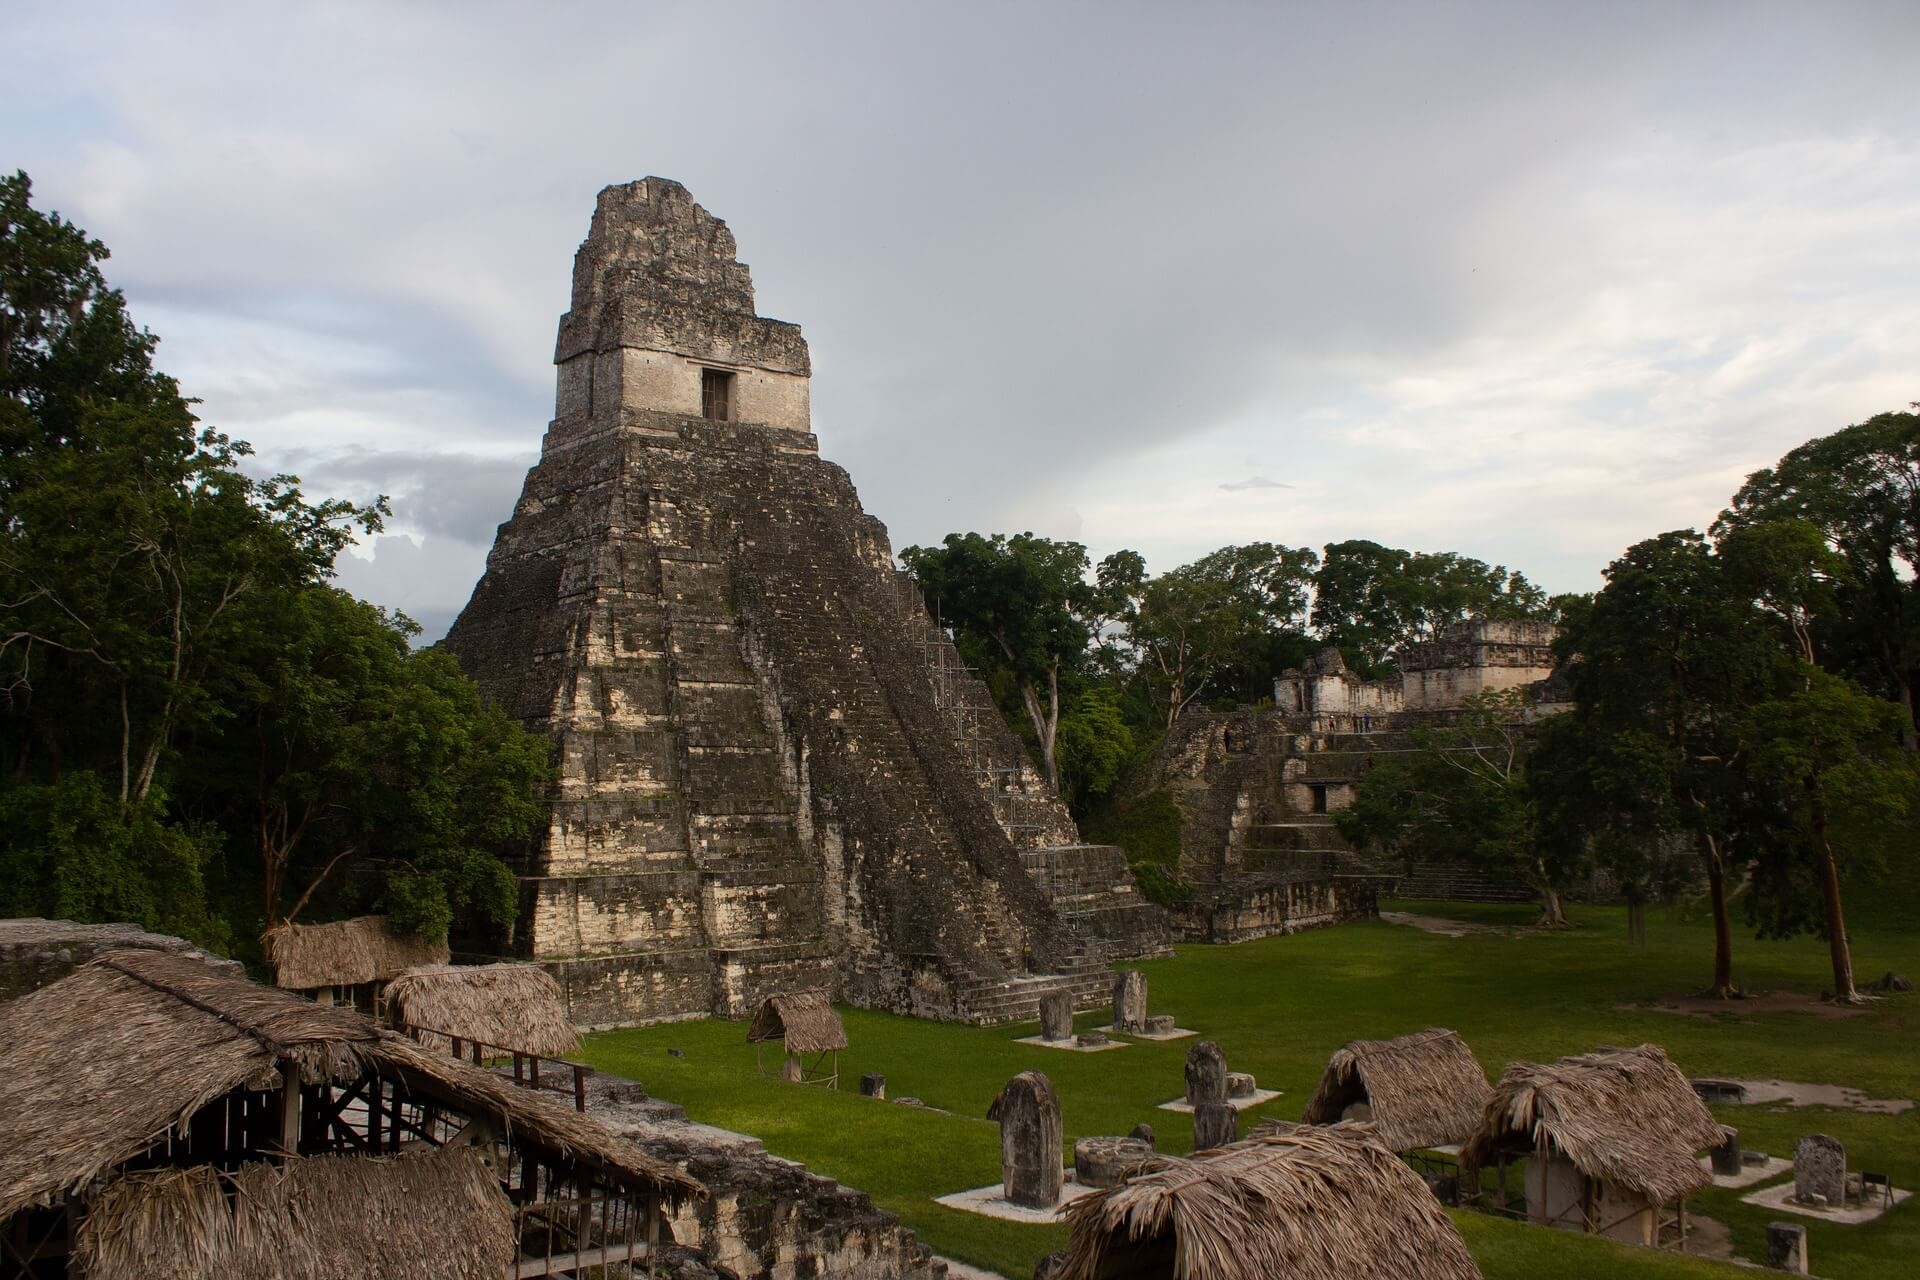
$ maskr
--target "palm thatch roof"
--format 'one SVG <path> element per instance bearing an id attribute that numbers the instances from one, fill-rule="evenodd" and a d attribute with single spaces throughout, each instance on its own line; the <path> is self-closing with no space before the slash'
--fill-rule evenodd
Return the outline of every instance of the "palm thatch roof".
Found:
<path id="1" fill-rule="evenodd" d="M 1697 1152 L 1720 1144 L 1724 1133 L 1682 1072 L 1658 1045 L 1646 1044 L 1633 1048 L 1611 1048 L 1546 1064 L 1514 1062 L 1490 1094 L 1479 1126 L 1463 1152 L 1463 1163 L 1473 1168 L 1489 1163 L 1501 1153 L 1557 1151 L 1588 1176 L 1631 1190 L 1658 1204 L 1669 1203 L 1711 1183 L 1710 1174 L 1697 1163 Z"/>
<path id="2" fill-rule="evenodd" d="M 1137 1167 L 1121 1185 L 1074 1201 L 1064 1212 L 1072 1234 L 1060 1280 L 1345 1280 L 1358 1276 L 1421 1276 L 1427 1280 L 1478 1280 L 1480 1273 L 1454 1226 L 1417 1173 L 1379 1143 L 1365 1124 L 1343 1123 L 1266 1133 L 1189 1158 L 1157 1156 Z"/>
<path id="3" fill-rule="evenodd" d="M 336 1280 L 369 1276 L 404 1276 L 430 1280 L 499 1280 L 516 1257 L 512 1207 L 477 1149 L 470 1147 L 380 1158 L 327 1155 L 284 1164 L 250 1163 L 228 1176 L 206 1165 L 131 1173 L 106 1183 L 77 1231 L 76 1253 L 89 1280 Z"/>
<path id="4" fill-rule="evenodd" d="M 280 924 L 269 929 L 261 936 L 265 957 L 278 987 L 303 991 L 335 986 L 350 986 L 385 981 L 414 966 L 445 963 L 449 958 L 447 944 L 389 932 L 386 916 L 365 916 L 316 925 Z"/>
<path id="5" fill-rule="evenodd" d="M 579 1035 L 570 1019 L 558 983 L 542 968 L 533 964 L 501 963 L 478 966 L 431 965 L 412 968 L 390 981 L 385 990 L 390 1019 L 397 1028 L 422 1028 L 467 1040 L 546 1057 L 563 1057 L 579 1050 Z M 443 1047 L 445 1036 L 429 1035 L 428 1042 Z"/>
<path id="6" fill-rule="evenodd" d="M 756 1011 L 748 1032 L 749 1043 L 783 1040 L 787 1049 L 795 1053 L 816 1053 L 846 1048 L 848 1041 L 840 1015 L 832 1006 L 829 994 L 822 989 L 774 995 L 765 999 Z"/>
<path id="7" fill-rule="evenodd" d="M 1483 1071 L 1462 1039 L 1454 1031 L 1437 1028 L 1388 1040 L 1353 1041 L 1335 1051 L 1301 1119 L 1308 1124 L 1329 1124 L 1339 1121 L 1348 1106 L 1366 1101 L 1377 1136 L 1390 1149 L 1401 1152 L 1465 1142 L 1477 1126 L 1490 1091 Z"/>
<path id="8" fill-rule="evenodd" d="M 518 1144 L 538 1149 L 557 1163 L 578 1162 L 614 1185 L 657 1189 L 671 1198 L 701 1193 L 700 1184 L 571 1108 L 486 1071 L 436 1054 L 345 1009 L 327 1008 L 186 957 L 151 951 L 109 951 L 66 978 L 0 1007 L 0 1219 L 73 1189 L 141 1154 L 204 1105 L 238 1087 L 275 1088 L 289 1070 L 309 1084 L 352 1082 L 370 1070 L 407 1092 L 490 1122 Z"/>

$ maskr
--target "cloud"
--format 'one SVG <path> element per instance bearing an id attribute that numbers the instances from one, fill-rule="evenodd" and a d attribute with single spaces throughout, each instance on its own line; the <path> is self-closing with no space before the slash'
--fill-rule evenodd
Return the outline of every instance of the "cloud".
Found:
<path id="1" fill-rule="evenodd" d="M 1223 491 L 1236 492 L 1269 489 L 1291 489 L 1296 486 L 1288 483 L 1275 481 L 1265 476 L 1253 476 L 1241 480 L 1220 483 L 1218 487 Z"/>
<path id="2" fill-rule="evenodd" d="M 9 25 L 15 71 L 0 88 L 12 159 L 34 175 L 37 194 L 113 247 L 109 271 L 206 417 L 322 491 L 394 494 L 398 545 L 375 542 L 354 580 L 424 612 L 467 590 L 551 412 L 553 331 L 597 188 L 651 172 L 676 176 L 733 227 L 765 313 L 802 323 L 813 346 L 815 428 L 901 546 L 964 529 L 1048 532 L 1179 564 L 1224 543 L 1366 536 L 1513 563 L 1554 588 L 1587 586 L 1628 540 L 1710 518 L 1742 475 L 1802 440 L 1912 399 L 1920 359 L 1919 100 L 1909 91 L 1920 9 L 1902 4 L 1813 9 L 1659 5 L 1103 6 L 1097 23 L 1075 7 L 983 2 L 965 7 L 607 4 L 550 12 L 484 3 L 462 24 L 429 6 L 325 5 L 31 10 Z M 1299 487 L 1284 505 L 1219 501 L 1277 471 Z M 726 49 L 726 93 L 714 92 L 712 49 Z"/>

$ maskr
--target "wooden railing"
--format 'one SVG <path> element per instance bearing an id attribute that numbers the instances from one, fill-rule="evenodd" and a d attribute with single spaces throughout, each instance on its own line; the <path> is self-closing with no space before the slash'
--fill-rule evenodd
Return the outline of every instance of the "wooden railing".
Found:
<path id="1" fill-rule="evenodd" d="M 595 1070 L 587 1065 L 569 1060 L 536 1055 L 506 1046 L 495 1045 L 435 1028 L 408 1024 L 402 1032 L 425 1044 L 427 1035 L 449 1041 L 452 1056 L 483 1067 L 490 1061 L 513 1061 L 513 1081 L 519 1086 L 571 1096 L 577 1111 L 586 1112 L 586 1080 Z M 543 1079 L 543 1064 L 548 1068 Z"/>

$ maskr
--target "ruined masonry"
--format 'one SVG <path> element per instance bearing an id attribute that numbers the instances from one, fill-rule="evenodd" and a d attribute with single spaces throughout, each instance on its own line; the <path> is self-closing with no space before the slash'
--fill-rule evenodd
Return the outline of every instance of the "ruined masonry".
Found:
<path id="1" fill-rule="evenodd" d="M 1080 845 L 1073 824 L 893 561 L 884 526 L 863 512 L 846 472 L 819 457 L 809 418 L 809 354 L 797 326 L 757 316 L 748 268 L 736 260 L 732 234 L 673 181 L 651 178 L 605 189 L 575 261 L 571 309 L 559 322 L 557 410 L 511 520 L 501 528 L 481 582 L 445 642 L 490 698 L 557 741 L 559 770 L 549 831 L 524 857 L 517 953 L 541 961 L 559 980 L 577 1024 L 606 1027 L 701 1015 L 744 1016 L 765 994 L 822 986 L 858 1006 L 985 1023 L 1035 1017 L 1041 994 L 1065 989 L 1085 1008 L 1107 995 L 1110 960 L 1165 950 L 1163 916 L 1135 891 L 1119 849 Z"/>

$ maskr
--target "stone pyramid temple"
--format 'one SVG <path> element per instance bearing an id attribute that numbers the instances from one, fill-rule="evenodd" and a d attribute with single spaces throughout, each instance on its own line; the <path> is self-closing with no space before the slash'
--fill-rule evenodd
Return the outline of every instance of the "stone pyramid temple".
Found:
<path id="1" fill-rule="evenodd" d="M 845 470 L 820 458 L 809 420 L 809 352 L 797 326 L 756 315 L 751 279 L 728 229 L 671 180 L 652 178 L 604 189 L 574 267 L 571 309 L 559 322 L 557 409 L 511 519 L 501 527 L 484 575 L 445 643 L 490 698 L 558 744 L 551 826 L 524 858 L 516 952 L 545 964 L 561 983 L 576 1023 L 606 1027 L 709 1014 L 742 1017 L 766 994 L 821 986 L 860 1006 L 977 1023 L 1033 1017 L 1041 994 L 1065 988 L 1091 1006 L 1110 989 L 1109 961 L 1165 950 L 1165 918 L 1136 892 L 1118 848 L 1080 845 L 1073 823 L 893 561 L 885 527 L 864 512 Z"/>

